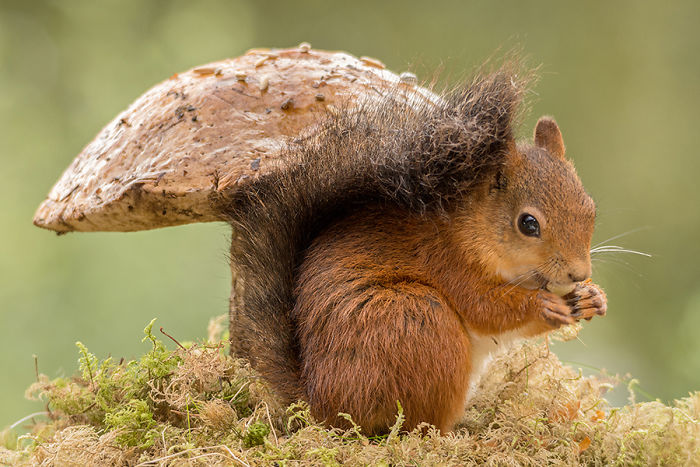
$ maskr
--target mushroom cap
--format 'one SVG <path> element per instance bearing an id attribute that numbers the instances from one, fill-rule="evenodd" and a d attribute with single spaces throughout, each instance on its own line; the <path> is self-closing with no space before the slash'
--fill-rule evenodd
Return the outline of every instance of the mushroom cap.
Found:
<path id="1" fill-rule="evenodd" d="M 34 225 L 59 232 L 78 231 L 135 231 L 196 222 L 220 221 L 211 201 L 220 190 L 243 189 L 252 180 L 284 163 L 284 148 L 287 143 L 313 129 L 325 112 L 351 107 L 357 102 L 379 98 L 401 86 L 406 92 L 392 93 L 409 105 L 438 99 L 429 90 L 415 86 L 415 79 L 404 79 L 385 69 L 380 61 L 364 57 L 359 59 L 346 53 L 311 50 L 307 43 L 296 48 L 280 50 L 254 49 L 237 58 L 215 62 L 176 74 L 147 91 L 113 120 L 88 144 L 63 173 L 35 214 Z"/>

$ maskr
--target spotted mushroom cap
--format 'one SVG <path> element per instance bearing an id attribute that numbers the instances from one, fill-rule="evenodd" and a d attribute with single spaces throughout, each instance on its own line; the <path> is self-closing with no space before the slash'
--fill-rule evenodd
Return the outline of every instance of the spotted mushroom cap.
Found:
<path id="1" fill-rule="evenodd" d="M 222 189 L 245 189 L 246 184 L 284 162 L 281 149 L 292 139 L 310 131 L 324 113 L 349 106 L 363 99 L 381 96 L 398 85 L 408 92 L 399 94 L 409 105 L 417 100 L 432 101 L 437 97 L 429 91 L 385 69 L 381 62 L 370 58 L 357 58 L 346 53 L 311 50 L 307 43 L 293 49 L 254 49 L 237 58 L 211 63 L 177 74 L 150 89 L 107 125 L 83 150 L 63 173 L 35 214 L 34 225 L 59 232 L 78 231 L 135 231 L 189 223 L 219 220 L 210 200 Z"/>

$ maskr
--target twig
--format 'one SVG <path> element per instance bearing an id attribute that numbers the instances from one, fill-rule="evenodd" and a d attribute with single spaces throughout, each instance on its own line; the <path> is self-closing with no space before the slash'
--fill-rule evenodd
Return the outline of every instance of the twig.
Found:
<path id="1" fill-rule="evenodd" d="M 50 416 L 50 413 L 46 411 L 41 411 L 43 412 L 37 412 L 26 416 L 12 424 L 12 425 L 8 428 L 13 429 L 20 425 L 24 422 L 36 416 L 44 415 L 45 416 Z"/>
<path id="2" fill-rule="evenodd" d="M 264 403 L 267 415 L 268 421 L 269 422 L 272 433 L 275 440 L 276 447 L 280 448 L 279 447 L 278 438 L 272 422 L 269 410 L 268 404 L 266 402 Z"/>
<path id="3" fill-rule="evenodd" d="M 226 450 L 231 457 L 246 467 L 250 467 L 250 465 L 239 458 L 225 445 L 219 445 L 217 446 L 189 449 L 173 454 L 145 461 L 138 464 L 134 467 L 140 467 L 153 465 L 162 461 L 179 457 L 189 453 L 204 450 L 222 449 Z M 225 455 L 217 452 L 213 452 L 211 453 L 204 453 L 196 456 L 195 458 L 208 457 L 217 455 L 225 457 Z"/>
<path id="4" fill-rule="evenodd" d="M 160 332 L 171 339 L 174 342 L 183 350 L 186 350 L 184 346 L 183 346 L 173 337 L 167 333 L 163 330 L 163 327 L 160 327 Z"/>
<path id="5" fill-rule="evenodd" d="M 247 467 L 250 467 L 250 465 L 237 457 L 233 453 L 227 446 L 223 445 L 219 446 L 226 450 L 233 459 L 239 462 L 243 465 Z"/>

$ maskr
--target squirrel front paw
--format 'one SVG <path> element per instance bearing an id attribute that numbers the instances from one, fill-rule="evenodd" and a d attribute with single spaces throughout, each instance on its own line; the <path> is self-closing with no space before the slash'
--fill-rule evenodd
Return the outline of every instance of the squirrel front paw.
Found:
<path id="1" fill-rule="evenodd" d="M 567 300 L 553 293 L 541 289 L 537 294 L 542 307 L 540 311 L 541 318 L 550 326 L 555 329 L 561 326 L 575 323 L 576 319 L 573 315 L 573 310 Z"/>
<path id="2" fill-rule="evenodd" d="M 577 284 L 576 288 L 568 295 L 564 297 L 572 310 L 571 316 L 577 320 L 584 319 L 589 320 L 595 316 L 605 316 L 607 309 L 607 300 L 605 292 L 594 283 L 589 280 L 585 282 Z"/>
<path id="3" fill-rule="evenodd" d="M 577 284 L 574 290 L 567 295 L 561 297 L 548 291 L 540 290 L 537 294 L 542 306 L 540 313 L 542 318 L 553 328 L 558 328 L 563 325 L 572 324 L 582 319 L 589 320 L 596 316 L 605 316 L 607 309 L 607 299 L 603 290 L 590 280 Z"/>

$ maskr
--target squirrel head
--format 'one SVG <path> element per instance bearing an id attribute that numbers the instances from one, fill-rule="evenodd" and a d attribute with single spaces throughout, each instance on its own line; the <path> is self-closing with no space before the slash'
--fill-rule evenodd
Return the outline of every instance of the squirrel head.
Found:
<path id="1" fill-rule="evenodd" d="M 542 117 L 537 123 L 534 134 L 534 143 L 512 145 L 499 171 L 484 187 L 472 208 L 476 229 L 465 229 L 476 234 L 477 256 L 488 271 L 501 280 L 529 288 L 547 288 L 561 296 L 570 292 L 576 283 L 588 279 L 591 274 L 590 246 L 595 220 L 595 204 L 584 188 L 571 162 L 565 158 L 565 149 L 561 133 L 555 121 L 548 117 Z"/>

